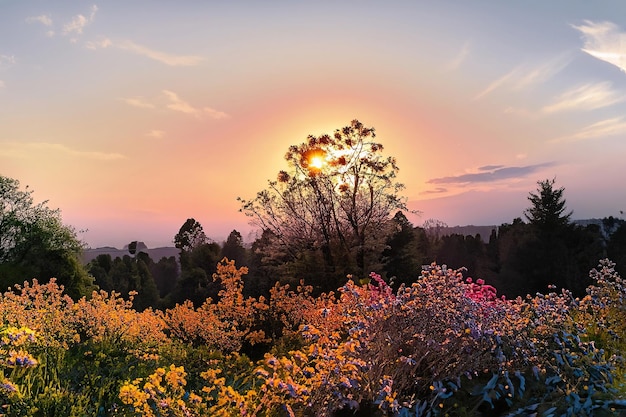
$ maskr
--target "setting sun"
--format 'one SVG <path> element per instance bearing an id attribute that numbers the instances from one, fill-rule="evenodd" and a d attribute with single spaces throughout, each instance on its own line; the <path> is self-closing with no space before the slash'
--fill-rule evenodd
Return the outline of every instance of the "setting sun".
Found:
<path id="1" fill-rule="evenodd" d="M 313 168 L 320 169 L 324 166 L 325 162 L 323 157 L 318 155 L 311 157 L 309 165 Z"/>

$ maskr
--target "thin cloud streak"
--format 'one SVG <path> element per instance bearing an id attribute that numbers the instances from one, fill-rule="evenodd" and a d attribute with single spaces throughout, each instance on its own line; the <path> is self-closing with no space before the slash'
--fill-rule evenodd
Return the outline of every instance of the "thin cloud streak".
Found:
<path id="1" fill-rule="evenodd" d="M 594 123 L 585 127 L 577 133 L 570 136 L 555 139 L 550 142 L 554 143 L 587 140 L 611 136 L 626 134 L 626 122 L 623 117 L 615 117 Z"/>
<path id="2" fill-rule="evenodd" d="M 440 194 L 447 193 L 448 189 L 446 188 L 441 187 L 437 187 L 437 188 L 420 192 L 419 194 L 424 195 L 436 194 Z"/>
<path id="3" fill-rule="evenodd" d="M 166 133 L 167 132 L 160 130 L 154 129 L 152 130 L 145 135 L 152 138 L 160 139 L 164 137 Z"/>
<path id="4" fill-rule="evenodd" d="M 32 155 L 32 151 L 39 151 L 46 152 L 55 151 L 69 156 L 96 160 L 107 161 L 127 159 L 127 156 L 117 153 L 110 153 L 95 151 L 84 151 L 73 149 L 63 144 L 42 142 L 21 143 L 9 142 L 4 142 L 5 150 L 0 151 L 0 155 L 9 156 L 27 157 Z"/>
<path id="5" fill-rule="evenodd" d="M 163 94 L 168 98 L 169 102 L 166 107 L 171 110 L 188 114 L 192 115 L 198 118 L 203 114 L 205 114 L 214 119 L 224 119 L 230 117 L 227 113 L 219 111 L 209 107 L 205 107 L 201 109 L 193 107 L 192 105 L 183 100 L 175 93 L 171 91 L 167 90 L 162 90 Z"/>
<path id="6" fill-rule="evenodd" d="M 227 114 L 227 113 L 213 109 L 209 107 L 205 107 L 203 110 L 208 116 L 214 119 L 223 119 L 231 117 Z"/>
<path id="7" fill-rule="evenodd" d="M 115 46 L 121 49 L 141 55 L 165 64 L 171 66 L 195 66 L 205 60 L 203 57 L 192 55 L 174 55 L 154 50 L 144 46 L 135 43 L 127 40 L 115 44 Z"/>
<path id="8" fill-rule="evenodd" d="M 604 61 L 615 66 L 621 70 L 626 72 L 626 33 L 622 31 L 616 24 L 608 21 L 600 22 L 596 22 L 585 20 L 583 24 L 578 26 L 572 25 L 573 28 L 581 32 L 584 43 L 581 49 L 584 52 L 602 61 Z"/>
<path id="9" fill-rule="evenodd" d="M 458 69 L 470 54 L 470 42 L 466 41 L 462 49 L 456 57 L 451 61 L 447 67 L 448 70 L 451 71 Z"/>
<path id="10" fill-rule="evenodd" d="M 101 48 L 103 49 L 106 48 L 111 47 L 113 44 L 111 40 L 107 38 L 106 38 L 96 41 L 89 41 L 85 42 L 85 47 L 89 49 L 94 50 Z"/>
<path id="11" fill-rule="evenodd" d="M 190 104 L 179 98 L 177 94 L 171 91 L 167 90 L 162 91 L 166 96 L 170 102 L 167 106 L 168 109 L 188 114 L 190 114 L 199 117 L 199 110 L 190 105 Z"/>
<path id="12" fill-rule="evenodd" d="M 487 165 L 485 166 L 484 166 L 477 168 L 477 170 L 482 171 L 491 171 L 499 169 L 504 167 L 504 165 Z"/>
<path id="13" fill-rule="evenodd" d="M 593 84 L 586 84 L 569 90 L 557 97 L 556 101 L 541 110 L 545 113 L 552 113 L 571 110 L 593 110 L 613 105 L 621 102 L 626 99 L 626 95 L 618 93 L 611 89 L 612 83 L 607 81 Z"/>
<path id="14" fill-rule="evenodd" d="M 103 38 L 96 41 L 88 41 L 84 44 L 86 48 L 91 50 L 102 49 L 113 47 L 143 56 L 147 57 L 161 63 L 171 66 L 196 66 L 206 59 L 202 57 L 193 55 L 174 55 L 159 51 L 140 45 L 128 40 L 124 40 L 119 42 L 114 42 L 108 38 Z"/>
<path id="15" fill-rule="evenodd" d="M 486 96 L 496 90 L 505 87 L 515 91 L 519 91 L 532 86 L 544 83 L 560 72 L 571 62 L 571 58 L 570 54 L 563 54 L 543 64 L 533 68 L 529 68 L 524 66 L 519 66 L 494 81 L 474 97 L 474 100 L 478 100 Z"/>
<path id="16" fill-rule="evenodd" d="M 122 98 L 120 99 L 129 105 L 134 107 L 143 108 L 154 109 L 155 105 L 144 100 L 141 98 L 138 97 L 134 98 Z"/>
<path id="17" fill-rule="evenodd" d="M 553 166 L 555 163 L 549 162 L 550 163 L 537 164 L 518 167 L 502 167 L 485 172 L 472 173 L 431 179 L 426 183 L 435 184 L 458 184 L 481 183 L 493 182 L 503 180 L 515 178 L 525 177 L 545 167 Z"/>

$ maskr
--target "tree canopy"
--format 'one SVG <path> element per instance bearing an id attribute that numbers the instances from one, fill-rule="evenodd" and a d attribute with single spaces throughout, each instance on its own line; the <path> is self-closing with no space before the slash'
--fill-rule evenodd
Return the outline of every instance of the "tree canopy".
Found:
<path id="1" fill-rule="evenodd" d="M 382 156 L 383 145 L 375 141 L 375 130 L 364 126 L 360 121 L 354 119 L 349 125 L 335 131 L 333 135 L 309 136 L 304 143 L 290 146 L 285 156 L 289 169 L 279 171 L 277 179 L 269 182 L 269 187 L 257 193 L 255 198 L 248 200 L 240 199 L 242 204 L 241 211 L 252 218 L 252 223 L 264 230 L 270 231 L 275 238 L 274 250 L 279 253 L 285 252 L 290 256 L 292 268 L 305 261 L 310 272 L 311 263 L 321 266 L 320 275 L 330 279 L 327 288 L 335 288 L 336 277 L 349 273 L 363 276 L 379 264 L 391 215 L 398 210 L 406 210 L 405 200 L 399 195 L 404 186 L 396 181 L 398 169 L 395 158 Z"/>
<path id="2" fill-rule="evenodd" d="M 536 192 L 529 193 L 528 199 L 532 205 L 524 212 L 525 216 L 530 223 L 544 230 L 554 230 L 566 226 L 570 223 L 572 212 L 566 212 L 566 201 L 563 195 L 564 191 L 564 187 L 554 189 L 555 179 L 549 180 L 537 181 L 538 187 Z"/>
<path id="3" fill-rule="evenodd" d="M 61 218 L 60 210 L 48 208 L 47 201 L 35 203 L 32 195 L 33 191 L 27 187 L 22 190 L 18 180 L 0 176 L 0 282 L 5 286 L 36 278 L 41 282 L 45 282 L 54 277 L 63 285 L 71 296 L 76 297 L 89 294 L 93 288 L 92 281 L 78 259 L 83 246 L 72 227 L 64 225 Z"/>

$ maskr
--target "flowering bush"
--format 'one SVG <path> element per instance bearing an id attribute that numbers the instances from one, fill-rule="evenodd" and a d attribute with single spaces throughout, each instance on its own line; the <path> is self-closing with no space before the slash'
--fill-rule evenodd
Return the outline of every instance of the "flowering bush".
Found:
<path id="1" fill-rule="evenodd" d="M 216 349 L 228 352 L 239 351 L 244 343 L 248 343 L 252 345 L 265 341 L 265 333 L 259 329 L 255 329 L 268 307 L 263 298 L 259 300 L 252 298 L 244 298 L 242 275 L 247 274 L 247 267 L 236 269 L 234 262 L 224 259 L 217 266 L 217 271 L 213 276 L 214 280 L 221 283 L 223 289 L 218 293 L 219 299 L 216 303 L 208 299 L 196 310 L 190 300 L 167 311 L 166 322 L 171 333 L 175 337 L 186 342 L 202 343 Z"/>
<path id="2" fill-rule="evenodd" d="M 127 300 L 114 293 L 94 292 L 91 297 L 73 302 L 54 281 L 44 285 L 26 283 L 0 296 L 0 313 L 4 326 L 0 331 L 0 396 L 8 415 L 183 416 L 335 416 L 340 410 L 375 409 L 381 415 L 407 416 L 544 415 L 585 416 L 609 414 L 626 407 L 613 381 L 622 382 L 626 286 L 607 260 L 590 273 L 595 282 L 583 299 L 576 299 L 566 290 L 508 300 L 497 295 L 497 290 L 483 281 L 464 277 L 461 272 L 433 264 L 413 283 L 394 290 L 375 272 L 357 284 L 351 279 L 337 291 L 313 297 L 311 288 L 302 284 L 293 290 L 280 284 L 271 289 L 269 298 L 247 298 L 242 295 L 244 268 L 236 268 L 233 262 L 222 260 L 213 279 L 223 286 L 217 300 L 209 300 L 197 309 L 187 302 L 165 312 L 133 310 L 133 293 Z M 263 356 L 257 363 L 237 352 L 244 348 Z"/>

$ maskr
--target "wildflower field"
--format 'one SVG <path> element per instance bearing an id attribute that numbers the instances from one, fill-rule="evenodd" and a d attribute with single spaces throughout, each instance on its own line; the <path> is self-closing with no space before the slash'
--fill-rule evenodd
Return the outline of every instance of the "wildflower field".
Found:
<path id="1" fill-rule="evenodd" d="M 330 416 L 348 415 L 397 416 L 618 416 L 626 408 L 623 363 L 626 287 L 607 259 L 590 272 L 593 282 L 584 298 L 576 299 L 567 291 L 557 291 L 510 300 L 499 297 L 495 287 L 433 263 L 412 284 L 393 289 L 378 274 L 353 278 L 335 292 L 312 296 L 312 288 L 302 284 L 296 288 L 277 284 L 266 299 L 242 296 L 246 271 L 224 258 L 213 278 L 222 288 L 217 299 L 196 308 L 189 301 L 166 311 L 133 309 L 133 297 L 122 299 L 117 293 L 94 292 L 91 297 L 73 301 L 54 280 L 44 285 L 34 282 L 15 287 L 1 296 L 0 313 L 4 326 L 0 334 L 0 378 L 1 414 L 12 416 Z"/>

